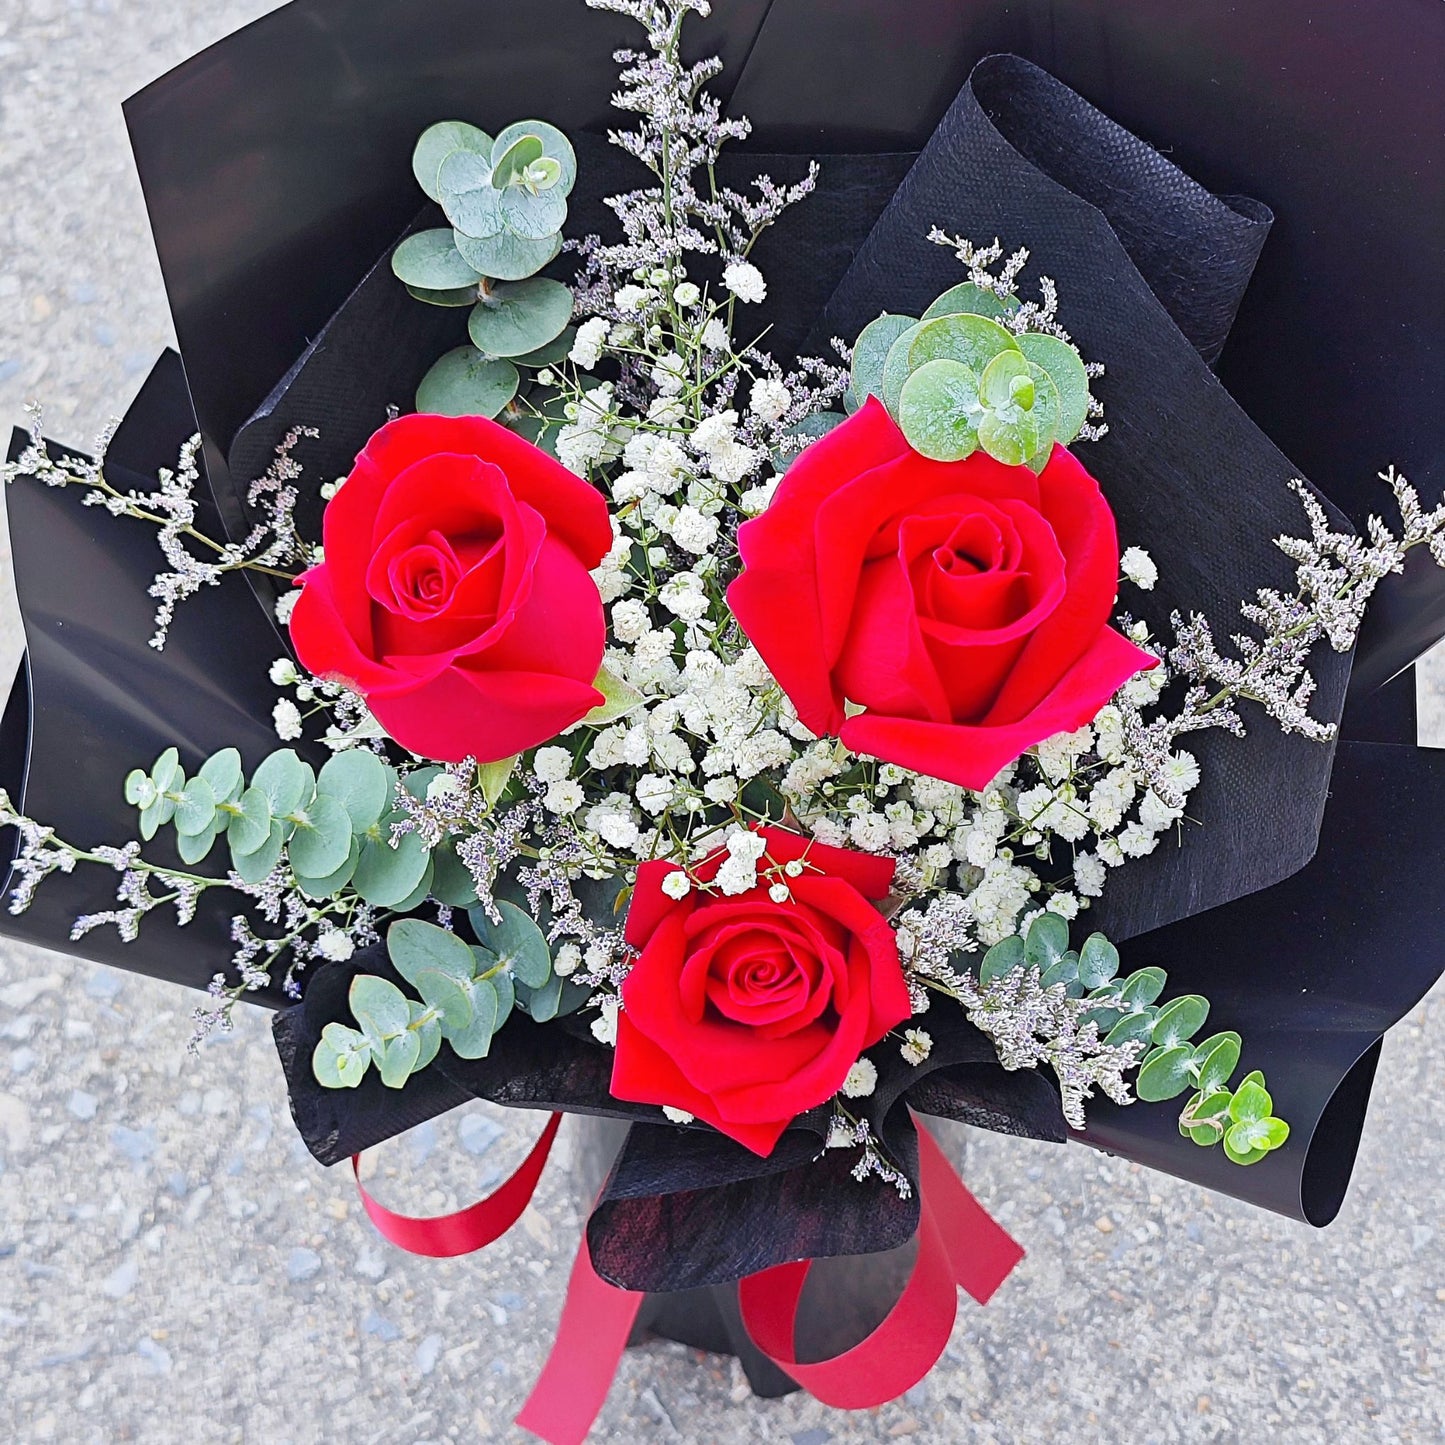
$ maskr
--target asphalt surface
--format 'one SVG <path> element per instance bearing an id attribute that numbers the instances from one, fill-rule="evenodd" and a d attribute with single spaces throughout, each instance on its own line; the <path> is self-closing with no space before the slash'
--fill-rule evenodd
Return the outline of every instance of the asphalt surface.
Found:
<path id="1" fill-rule="evenodd" d="M 316 1166 L 294 1135 L 264 1014 L 245 1013 L 235 1036 L 187 1059 L 189 996 L 144 978 L 0 944 L 0 1440 L 8 1442 L 413 1442 L 523 1439 L 511 1422 L 551 1337 L 581 1220 L 563 1153 L 518 1229 L 486 1253 L 453 1262 L 411 1258 L 381 1243 L 363 1217 L 348 1175 Z M 1445 1436 L 1445 1239 L 1437 1207 L 1445 1181 L 1445 993 L 1438 989 L 1388 1038 L 1352 1191 L 1336 1224 L 1320 1233 L 1087 1150 L 971 1136 L 967 1182 L 1027 1246 L 1029 1257 L 986 1311 L 965 1302 L 945 1361 L 905 1399 L 870 1413 L 840 1415 L 806 1398 L 752 1401 L 734 1363 L 661 1342 L 628 1354 L 594 1438 L 634 1442 L 1008 1442 L 1434 1442 Z M 251 0 L 7 0 L 0 24 L 0 419 L 17 421 L 26 398 L 44 398 L 52 434 L 81 445 L 131 397 L 170 329 L 118 108 L 127 93 L 270 7 Z M 391 1205 L 423 1213 L 466 1201 L 519 1160 L 538 1121 L 472 1106 L 380 1150 L 373 1186 Z M 1445 742 L 1445 666 L 1421 682 L 1427 737 Z M 5 676 L 21 645 L 7 579 L 0 638 Z"/>

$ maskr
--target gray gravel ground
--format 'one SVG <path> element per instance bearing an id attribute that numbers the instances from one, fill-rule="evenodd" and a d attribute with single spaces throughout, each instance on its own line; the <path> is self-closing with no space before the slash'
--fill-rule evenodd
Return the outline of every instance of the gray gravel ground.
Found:
<path id="1" fill-rule="evenodd" d="M 234 1037 L 186 1060 L 188 997 L 151 981 L 7 944 L 0 949 L 0 1441 L 405 1442 L 522 1438 L 511 1422 L 552 1331 L 580 1222 L 564 1168 L 554 1168 L 519 1230 L 485 1254 L 450 1263 L 408 1258 L 372 1235 L 346 1174 L 317 1167 L 293 1135 L 264 1015 L 247 1013 Z M 627 1357 L 595 1438 L 668 1442 L 868 1442 L 907 1437 L 944 1442 L 1436 1441 L 1445 1436 L 1445 1236 L 1437 1221 L 1445 1154 L 1440 1128 L 1445 996 L 1439 989 L 1396 1030 L 1387 1045 L 1352 1193 L 1338 1222 L 1321 1234 L 1088 1151 L 974 1136 L 968 1182 L 1029 1247 L 1029 1258 L 987 1311 L 965 1304 L 944 1365 L 900 1402 L 863 1415 L 834 1414 L 805 1398 L 752 1402 L 732 1362 L 657 1343 Z M 170 329 L 117 107 L 123 95 L 270 7 L 255 0 L 5 0 L 0 18 L 0 417 L 16 420 L 27 397 L 45 397 L 52 434 L 81 443 L 132 394 Z M 500 1127 L 478 1106 L 418 1130 L 382 1151 L 377 1188 L 390 1203 L 423 1212 L 465 1200 L 521 1157 L 530 1115 Z M 1445 736 L 1445 667 L 1422 684 L 1433 737 Z M 6 668 L 19 649 L 18 624 L 7 599 L 0 638 Z"/>

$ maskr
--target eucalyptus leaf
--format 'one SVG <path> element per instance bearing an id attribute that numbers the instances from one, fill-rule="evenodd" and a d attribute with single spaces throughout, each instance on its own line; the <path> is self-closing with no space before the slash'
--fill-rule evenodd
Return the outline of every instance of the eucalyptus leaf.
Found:
<path id="1" fill-rule="evenodd" d="M 1127 1005 L 1134 1006 L 1153 1004 L 1162 992 L 1168 979 L 1164 970 L 1152 966 L 1135 971 L 1124 980 L 1120 989 L 1121 1000 Z"/>
<path id="2" fill-rule="evenodd" d="M 511 361 L 485 358 L 474 346 L 464 345 L 446 353 L 430 368 L 419 384 L 415 400 L 418 411 L 427 414 L 447 416 L 479 415 L 489 419 L 497 417 L 515 397 L 520 385 L 520 376 Z"/>
<path id="3" fill-rule="evenodd" d="M 1236 1092 L 1230 1106 L 1230 1117 L 1237 1123 L 1252 1123 L 1268 1117 L 1272 1112 L 1273 1104 L 1271 1096 L 1262 1084 L 1247 1079 Z"/>
<path id="4" fill-rule="evenodd" d="M 154 782 L 146 771 L 134 768 L 126 777 L 124 785 L 124 796 L 127 803 L 142 808 L 150 806 L 156 799 L 158 792 Z"/>
<path id="5" fill-rule="evenodd" d="M 1002 297 L 971 282 L 966 282 L 955 286 L 938 297 L 925 311 L 923 320 L 932 320 L 940 317 L 967 313 L 993 318 L 1000 318 L 1019 308 L 1020 302 L 1013 295 Z"/>
<path id="6" fill-rule="evenodd" d="M 947 359 L 962 363 L 981 376 L 991 361 L 1002 352 L 1020 353 L 1013 335 L 995 321 L 979 315 L 962 314 L 941 317 L 922 323 L 908 343 L 907 359 L 910 370 L 915 370 L 932 360 Z"/>
<path id="7" fill-rule="evenodd" d="M 237 748 L 231 747 L 219 751 L 208 758 L 197 775 L 208 783 L 218 804 L 232 802 L 240 793 L 245 785 L 241 756 Z"/>
<path id="8" fill-rule="evenodd" d="M 1136 1083 L 1136 1092 L 1141 1101 L 1158 1102 L 1175 1097 L 1189 1088 L 1194 1079 L 1188 1068 L 1193 1056 L 1193 1050 L 1186 1045 L 1178 1045 L 1154 1051 L 1142 1062 Z"/>
<path id="9" fill-rule="evenodd" d="M 491 156 L 492 173 L 491 184 L 500 191 L 512 185 L 532 163 L 542 158 L 544 154 L 543 141 L 535 134 L 528 132 L 517 135 L 508 142 L 500 138 L 494 143 Z"/>
<path id="10" fill-rule="evenodd" d="M 885 312 L 869 323 L 860 333 L 855 343 L 852 360 L 852 391 L 857 405 L 869 395 L 883 399 L 883 384 L 884 368 L 892 345 L 904 333 L 918 324 L 915 318 Z"/>
<path id="11" fill-rule="evenodd" d="M 225 828 L 226 821 L 224 815 L 217 815 L 210 827 L 197 834 L 177 836 L 177 851 L 182 861 L 188 865 L 194 865 L 204 860 L 209 854 L 217 838 Z"/>
<path id="12" fill-rule="evenodd" d="M 1236 1141 L 1236 1131 L 1240 1131 L 1239 1137 L 1245 1137 L 1245 1126 L 1236 1125 L 1226 1132 L 1224 1140 L 1224 1150 L 1228 1158 L 1237 1165 L 1248 1166 L 1266 1157 L 1269 1151 L 1266 1147 L 1247 1147 L 1242 1149 Z"/>
<path id="13" fill-rule="evenodd" d="M 559 366 L 569 357 L 577 332 L 576 326 L 568 325 L 552 340 L 534 350 L 512 358 L 515 365 L 538 369 Z"/>
<path id="14" fill-rule="evenodd" d="M 178 749 L 169 746 L 157 759 L 150 771 L 151 778 L 158 792 L 164 793 L 184 785 L 184 772 L 180 765 Z"/>
<path id="15" fill-rule="evenodd" d="M 297 873 L 297 885 L 306 896 L 317 899 L 332 897 L 351 880 L 360 857 L 361 843 L 359 839 L 352 838 L 346 858 L 342 864 L 330 874 L 323 877 L 310 877 Z"/>
<path id="16" fill-rule="evenodd" d="M 1105 1036 L 1105 1042 L 1110 1045 L 1116 1045 L 1135 1042 L 1145 1043 L 1149 1041 L 1152 1028 L 1152 1011 L 1139 1013 L 1127 1014 L 1112 1027 Z"/>
<path id="17" fill-rule="evenodd" d="M 1051 454 L 1053 445 L 1058 438 L 1060 407 L 1058 392 L 1049 374 L 1034 363 L 1029 363 L 1030 374 L 1035 390 L 1035 399 L 1032 412 L 1039 426 L 1039 447 L 1027 463 L 1032 466 L 1037 462 L 1036 470 L 1040 472 Z"/>
<path id="18" fill-rule="evenodd" d="M 401 913 L 409 913 L 422 906 L 430 896 L 431 883 L 434 872 L 434 864 L 430 853 L 428 853 L 424 870 L 421 878 L 411 893 L 394 905 L 394 911 Z"/>
<path id="19" fill-rule="evenodd" d="M 321 1085 L 328 1088 L 355 1088 L 361 1083 L 371 1062 L 371 1050 L 365 1035 L 338 1022 L 331 1022 L 324 1027 L 312 1060 L 313 1074 Z"/>
<path id="20" fill-rule="evenodd" d="M 321 769 L 316 785 L 318 795 L 334 798 L 346 811 L 352 832 L 364 833 L 377 824 L 391 796 L 392 784 L 386 765 L 373 753 L 365 749 L 349 749 L 331 757 Z"/>
<path id="21" fill-rule="evenodd" d="M 1016 338 L 1017 345 L 1025 357 L 1048 373 L 1056 389 L 1059 400 L 1059 412 L 1056 434 L 1059 441 L 1066 444 L 1075 438 L 1088 417 L 1089 381 L 1083 362 L 1075 348 L 1059 338 L 1046 333 L 1026 333 Z"/>
<path id="22" fill-rule="evenodd" d="M 413 172 L 424 193 L 433 201 L 440 201 L 439 173 L 442 162 L 454 151 L 469 151 L 489 162 L 493 141 L 487 133 L 465 122 L 443 121 L 430 126 L 423 132 L 414 149 L 412 160 Z"/>
<path id="23" fill-rule="evenodd" d="M 437 196 L 447 219 L 459 234 L 453 240 L 460 251 L 463 237 L 478 239 L 497 236 L 505 229 L 500 208 L 500 194 L 491 184 L 490 159 L 460 148 L 444 157 L 438 169 Z M 484 275 L 489 274 L 486 270 L 471 264 Z"/>
<path id="24" fill-rule="evenodd" d="M 577 160 L 572 145 L 563 132 L 547 122 L 535 120 L 524 120 L 508 126 L 498 134 L 493 145 L 493 156 L 504 155 L 513 142 L 525 135 L 535 136 L 540 140 L 544 155 L 556 161 L 560 168 L 554 188 L 565 196 L 570 194 L 575 183 L 577 172 Z"/>
<path id="25" fill-rule="evenodd" d="M 518 980 L 517 986 L 517 1003 L 536 1023 L 550 1022 L 558 1016 L 564 980 L 554 973 L 543 985 L 535 988 Z"/>
<path id="26" fill-rule="evenodd" d="M 526 187 L 513 185 L 504 192 L 500 201 L 500 212 L 508 229 L 522 238 L 539 241 L 548 239 L 561 231 L 565 225 L 568 213 L 568 199 L 555 188 L 535 193 Z"/>
<path id="27" fill-rule="evenodd" d="M 1027 360 L 1016 350 L 999 352 L 985 367 L 978 380 L 978 393 L 983 405 L 995 409 L 1015 404 L 1024 409 L 1031 409 L 1034 403 L 1036 390 Z"/>
<path id="28" fill-rule="evenodd" d="M 428 852 L 415 832 L 405 834 L 394 849 L 385 836 L 389 831 L 389 817 L 383 824 L 383 838 L 370 838 L 363 844 L 352 882 L 353 887 L 365 901 L 378 907 L 393 908 L 410 896 L 424 877 L 430 864 Z"/>
<path id="29" fill-rule="evenodd" d="M 479 943 L 498 959 L 501 966 L 530 988 L 542 988 L 552 974 L 550 949 L 544 936 L 533 919 L 514 903 L 502 901 L 497 905 L 501 920 L 500 924 L 494 924 L 480 907 L 470 910 L 468 916 Z"/>
<path id="30" fill-rule="evenodd" d="M 979 444 L 987 454 L 1006 465 L 1021 466 L 1041 448 L 1041 434 L 1038 420 L 1031 411 L 1012 406 L 999 409 L 986 409 L 978 427 Z"/>
<path id="31" fill-rule="evenodd" d="M 1223 1090 L 1238 1063 L 1242 1046 L 1239 1034 L 1228 1033 L 1214 1036 L 1195 1048 L 1195 1061 L 1199 1068 L 1198 1082 L 1200 1090 L 1207 1093 Z"/>
<path id="32" fill-rule="evenodd" d="M 1183 995 L 1161 1007 L 1157 1015 L 1152 1035 L 1153 1042 L 1159 1047 L 1168 1047 L 1188 1041 L 1202 1028 L 1208 1016 L 1209 1006 L 1207 999 L 1197 995 Z"/>
<path id="33" fill-rule="evenodd" d="M 483 352 L 500 357 L 522 356 L 544 346 L 559 335 L 569 323 L 573 308 L 573 292 L 560 282 L 546 278 L 534 277 L 516 282 L 500 282 L 476 305 L 469 318 L 468 329 L 472 342 Z"/>
<path id="34" fill-rule="evenodd" d="M 386 935 L 388 957 L 401 976 L 416 985 L 416 975 L 424 970 L 436 970 L 460 982 L 470 981 L 475 972 L 473 955 L 467 943 L 451 931 L 420 919 L 404 918 L 391 923 Z"/>
<path id="35" fill-rule="evenodd" d="M 352 841 L 352 823 L 344 804 L 334 797 L 319 792 L 306 807 L 303 822 L 298 824 L 289 844 L 289 859 L 297 871 L 311 878 L 322 878 L 342 867 L 348 858 Z"/>
<path id="36" fill-rule="evenodd" d="M 210 830 L 216 818 L 216 796 L 209 783 L 199 775 L 188 781 L 176 803 L 174 821 L 177 833 L 183 836 L 194 836 Z"/>
<path id="37" fill-rule="evenodd" d="M 883 370 L 881 399 L 888 411 L 896 417 L 902 390 L 913 369 L 909 357 L 911 345 L 927 323 L 920 322 L 901 333 L 889 349 Z"/>
<path id="38" fill-rule="evenodd" d="M 498 993 L 491 981 L 478 979 L 466 986 L 473 1014 L 470 1024 L 463 1030 L 445 1030 L 446 1040 L 458 1056 L 464 1059 L 478 1059 L 487 1055 L 500 1011 Z"/>
<path id="39" fill-rule="evenodd" d="M 429 1007 L 435 1008 L 441 1016 L 441 1025 L 445 1034 L 462 1033 L 471 1026 L 474 1013 L 470 986 L 472 978 L 459 979 L 453 975 L 434 968 L 420 968 L 410 980 L 418 990 Z"/>
<path id="40" fill-rule="evenodd" d="M 348 1002 L 352 1013 L 373 1047 L 405 1032 L 410 1022 L 409 1001 L 399 988 L 388 980 L 372 975 L 357 975 L 351 982 L 348 993 Z"/>
<path id="41" fill-rule="evenodd" d="M 398 1089 L 404 1086 L 418 1062 L 420 1053 L 420 1039 L 415 1031 L 408 1029 L 401 1034 L 388 1040 L 383 1050 L 379 1065 L 379 1071 L 382 1083 L 390 1088 Z"/>
<path id="42" fill-rule="evenodd" d="M 503 971 L 493 976 L 489 981 L 495 990 L 498 1001 L 498 1011 L 493 1027 L 493 1035 L 501 1029 L 512 1013 L 517 1000 L 517 990 L 515 980 L 510 973 Z"/>
<path id="43" fill-rule="evenodd" d="M 475 286 L 482 280 L 481 275 L 463 259 L 455 246 L 453 228 L 445 227 L 422 231 L 409 236 L 401 242 L 393 253 L 391 262 L 393 273 L 406 285 L 437 291 L 444 291 Z"/>
<path id="44" fill-rule="evenodd" d="M 964 459 L 979 447 L 978 426 L 984 414 L 978 396 L 979 379 L 970 368 L 954 360 L 936 360 L 925 364 L 908 377 L 898 399 L 898 422 L 906 440 L 918 453 L 935 461 L 951 462 Z"/>
<path id="45" fill-rule="evenodd" d="M 272 813 L 269 798 L 264 789 L 254 785 L 244 791 L 234 805 L 238 811 L 231 817 L 228 827 L 228 841 L 234 857 L 244 856 L 264 846 L 268 839 L 272 824 Z"/>
<path id="46" fill-rule="evenodd" d="M 984 986 L 1024 965 L 1024 940 L 1016 936 L 1011 936 L 992 946 L 985 954 L 980 966 L 979 975 L 980 985 Z"/>
<path id="47" fill-rule="evenodd" d="M 474 880 L 470 872 L 460 860 L 449 840 L 434 848 L 431 855 L 434 869 L 430 892 L 438 902 L 455 907 L 469 907 L 477 902 L 478 896 Z"/>
<path id="48" fill-rule="evenodd" d="M 1043 912 L 1033 920 L 1026 935 L 1024 952 L 1026 963 L 1041 969 L 1048 969 L 1068 951 L 1068 926 L 1064 919 L 1055 913 Z"/>
<path id="49" fill-rule="evenodd" d="M 420 1051 L 413 1067 L 413 1072 L 420 1071 L 434 1061 L 439 1052 L 443 1037 L 441 1021 L 430 1007 L 411 1003 L 412 1015 L 411 1030 L 417 1037 Z"/>
<path id="50" fill-rule="evenodd" d="M 633 711 L 644 702 L 642 694 L 614 674 L 604 665 L 599 671 L 592 686 L 603 695 L 604 701 L 592 709 L 576 726 L 599 727 L 611 722 Z"/>
<path id="51" fill-rule="evenodd" d="M 497 280 L 514 281 L 530 277 L 548 265 L 561 251 L 562 239 L 559 234 L 538 241 L 520 237 L 504 227 L 492 236 L 478 238 L 459 232 L 455 239 L 458 250 L 466 261 L 485 275 Z"/>
<path id="52" fill-rule="evenodd" d="M 294 813 L 311 800 L 315 789 L 315 775 L 311 767 L 293 749 L 282 749 L 271 753 L 253 773 L 252 786 L 261 788 L 267 796 L 273 817 L 281 818 Z"/>
<path id="53" fill-rule="evenodd" d="M 408 285 L 406 289 L 413 298 L 428 304 L 450 308 L 471 307 L 478 299 L 478 290 L 475 285 L 441 290 Z"/>
<path id="54" fill-rule="evenodd" d="M 260 848 L 239 856 L 233 853 L 232 862 L 235 871 L 246 883 L 254 885 L 264 882 L 277 867 L 290 830 L 289 825 L 279 821 L 273 821 L 266 839 Z"/>
<path id="55" fill-rule="evenodd" d="M 1104 934 L 1095 932 L 1086 939 L 1080 951 L 1079 978 L 1087 989 L 1097 989 L 1111 982 L 1117 975 L 1120 960 L 1117 949 Z"/>

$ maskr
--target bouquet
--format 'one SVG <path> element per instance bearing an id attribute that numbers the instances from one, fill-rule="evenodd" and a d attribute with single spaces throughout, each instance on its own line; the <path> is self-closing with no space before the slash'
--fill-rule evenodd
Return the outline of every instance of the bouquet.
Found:
<path id="1" fill-rule="evenodd" d="M 270 1004 L 297 1127 L 318 1160 L 335 1164 L 473 1096 L 552 1115 L 522 1169 L 486 1201 L 445 1219 L 408 1219 L 362 1193 L 376 1226 L 401 1246 L 440 1256 L 482 1247 L 521 1216 L 565 1113 L 626 1121 L 586 1228 L 555 1352 L 521 1420 L 549 1440 L 582 1438 L 638 1318 L 739 1351 L 759 1389 L 800 1385 L 844 1409 L 881 1403 L 920 1380 L 946 1344 L 958 1286 L 986 1302 L 1022 1253 L 963 1186 L 925 1115 L 1057 1142 L 1074 1137 L 1322 1225 L 1342 1201 L 1381 1035 L 1445 968 L 1428 927 L 1441 902 L 1397 864 L 1434 862 L 1445 777 L 1417 748 L 1395 675 L 1444 630 L 1445 519 L 1386 458 L 1362 527 L 1292 467 L 1211 374 L 1273 219 L 1261 201 L 1213 195 L 1041 68 L 1010 54 L 981 58 L 917 156 L 761 156 L 715 92 L 725 61 L 689 58 L 705 0 L 573 0 L 558 17 L 591 73 L 623 35 L 606 137 L 554 113 L 540 84 L 522 112 L 431 113 L 410 135 L 411 214 L 324 323 L 247 416 L 227 373 L 236 353 L 201 342 L 219 304 L 178 290 L 181 344 L 92 459 L 18 432 L 6 472 L 29 657 L 5 721 L 14 931 L 207 988 L 193 1048 L 246 1000 Z M 866 1340 L 812 1359 L 794 1334 L 810 1262 L 911 1248 L 906 1283 L 870 1306 Z M 266 280 L 290 333 L 317 315 L 307 261 Z M 176 188 L 151 179 L 173 287 L 185 262 L 164 217 Z M 145 174 L 147 130 L 167 109 L 160 91 L 132 116 Z M 698 1290 L 679 1324 L 643 1297 Z"/>

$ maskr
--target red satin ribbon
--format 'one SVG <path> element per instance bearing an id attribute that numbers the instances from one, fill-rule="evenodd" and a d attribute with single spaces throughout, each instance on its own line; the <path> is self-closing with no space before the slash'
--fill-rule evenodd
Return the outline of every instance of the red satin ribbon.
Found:
<path id="1" fill-rule="evenodd" d="M 825 1404 L 842 1409 L 873 1408 L 898 1397 L 925 1377 L 945 1349 L 956 1318 L 958 1287 L 984 1305 L 1025 1253 L 967 1190 L 931 1135 L 917 1118 L 920 1152 L 919 1254 L 899 1299 L 878 1327 L 863 1341 L 830 1360 L 806 1364 L 796 1359 L 794 1336 L 798 1308 L 812 1261 L 780 1265 L 740 1280 L 739 1301 L 744 1326 L 760 1350 Z M 518 1424 L 552 1445 L 581 1445 L 601 1409 L 614 1378 L 644 1295 L 608 1284 L 593 1269 L 584 1235 L 574 1262 L 554 1344 L 537 1384 L 517 1417 Z M 379 1231 L 390 1241 L 412 1252 L 441 1258 L 470 1252 L 494 1241 L 519 1218 L 534 1191 L 562 1116 L 555 1114 L 521 1168 L 488 1198 L 456 1214 L 421 1220 L 392 1213 L 361 1191 L 362 1202 Z"/>
<path id="2" fill-rule="evenodd" d="M 388 1241 L 412 1253 L 433 1257 L 454 1257 L 480 1250 L 498 1239 L 515 1224 L 530 1202 L 550 1153 L 563 1115 L 553 1112 L 544 1131 L 518 1170 L 490 1195 L 459 1212 L 424 1219 L 395 1213 L 373 1199 L 360 1182 L 359 1155 L 352 1156 L 353 1169 L 362 1203 L 374 1226 Z"/>

